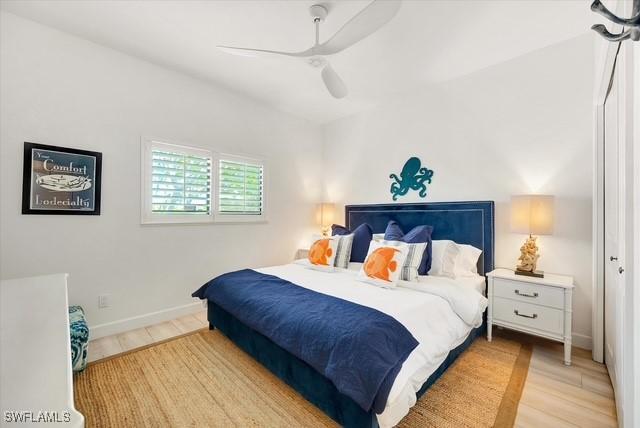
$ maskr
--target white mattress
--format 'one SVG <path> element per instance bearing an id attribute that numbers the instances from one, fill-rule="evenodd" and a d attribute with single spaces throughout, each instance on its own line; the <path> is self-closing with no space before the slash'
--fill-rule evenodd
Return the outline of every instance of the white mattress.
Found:
<path id="1" fill-rule="evenodd" d="M 426 280 L 418 282 L 407 282 L 401 281 L 399 287 L 392 289 L 380 288 L 357 280 L 357 266 L 350 266 L 350 269 L 339 269 L 334 272 L 323 272 L 306 268 L 307 261 L 301 260 L 287 265 L 256 269 L 260 272 L 277 276 L 303 287 L 379 310 L 394 318 L 405 326 L 419 343 L 404 363 L 391 389 L 385 410 L 377 416 L 381 428 L 394 426 L 407 414 L 416 401 L 416 393 L 427 379 L 445 359 L 449 352 L 465 340 L 472 329 L 481 325 L 482 315 L 488 302 L 477 290 L 472 281 L 462 281 L 439 277 L 430 277 Z"/>

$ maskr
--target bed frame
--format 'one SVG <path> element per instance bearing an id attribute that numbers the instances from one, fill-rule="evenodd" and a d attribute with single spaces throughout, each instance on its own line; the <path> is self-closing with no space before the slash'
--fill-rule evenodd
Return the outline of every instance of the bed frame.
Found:
<path id="1" fill-rule="evenodd" d="M 450 239 L 460 243 L 469 244 L 484 250 L 478 264 L 478 273 L 484 274 L 494 269 L 494 203 L 490 201 L 468 202 L 349 205 L 345 207 L 345 220 L 347 228 L 352 229 L 363 223 L 371 225 L 374 233 L 383 233 L 389 220 L 396 220 L 406 232 L 417 225 L 429 224 L 434 226 L 433 239 Z M 331 382 L 306 363 L 281 348 L 266 337 L 248 327 L 217 305 L 209 301 L 208 310 L 209 329 L 217 328 L 237 345 L 341 425 L 347 427 L 378 428 L 377 418 L 372 411 L 366 412 L 350 398 L 340 393 Z M 418 393 L 419 398 L 433 384 L 471 343 L 485 331 L 485 323 L 481 327 L 474 329 L 463 343 L 449 353 L 446 359 L 426 381 Z"/>

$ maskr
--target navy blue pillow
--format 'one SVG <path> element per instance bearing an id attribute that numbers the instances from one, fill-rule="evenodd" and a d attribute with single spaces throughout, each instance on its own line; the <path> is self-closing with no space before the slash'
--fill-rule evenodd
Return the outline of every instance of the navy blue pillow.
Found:
<path id="1" fill-rule="evenodd" d="M 332 235 L 347 235 L 353 233 L 354 235 L 352 246 L 350 261 L 353 262 L 359 262 L 361 263 L 365 261 L 373 234 L 372 227 L 365 223 L 357 227 L 355 230 L 351 231 L 345 227 L 336 224 L 332 225 Z"/>
<path id="2" fill-rule="evenodd" d="M 419 275 L 427 275 L 431 268 L 432 258 L 432 240 L 431 235 L 433 231 L 433 227 L 429 225 L 422 225 L 414 227 L 413 229 L 406 234 L 405 235 L 396 221 L 390 220 L 385 231 L 384 239 L 389 240 L 400 241 L 408 243 L 421 243 L 428 242 L 420 264 L 418 270 Z"/>

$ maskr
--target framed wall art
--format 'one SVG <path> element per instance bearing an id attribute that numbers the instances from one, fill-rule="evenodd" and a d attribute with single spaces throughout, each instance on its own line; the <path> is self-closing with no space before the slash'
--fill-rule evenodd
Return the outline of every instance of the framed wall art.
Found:
<path id="1" fill-rule="evenodd" d="M 24 142 L 24 153 L 22 214 L 86 215 L 100 215 L 102 154 L 97 152 Z"/>

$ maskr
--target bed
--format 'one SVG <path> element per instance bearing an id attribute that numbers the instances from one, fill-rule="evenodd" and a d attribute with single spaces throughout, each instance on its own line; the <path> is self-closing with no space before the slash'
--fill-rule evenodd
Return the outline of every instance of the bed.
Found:
<path id="1" fill-rule="evenodd" d="M 223 300 L 209 298 L 208 318 L 211 329 L 218 329 L 236 344 L 342 426 L 351 427 L 384 427 L 396 425 L 415 403 L 455 360 L 484 330 L 483 314 L 486 300 L 475 288 L 483 288 L 476 279 L 474 287 L 462 287 L 447 283 L 455 280 L 438 277 L 426 278 L 420 283 L 406 283 L 394 290 L 385 290 L 357 283 L 354 268 L 331 273 L 308 270 L 302 261 L 290 264 L 246 271 L 239 280 L 250 282 L 257 275 L 298 285 L 300 296 L 310 293 L 322 294 L 322 308 L 331 308 L 333 297 L 340 303 L 351 301 L 380 312 L 406 327 L 417 341 L 417 345 L 403 358 L 390 379 L 384 378 L 382 383 L 387 385 L 382 404 L 374 397 L 373 401 L 346 392 L 345 384 L 351 373 L 338 371 L 340 377 L 333 377 L 318 368 L 313 359 L 299 358 L 300 352 L 293 352 L 288 338 L 278 337 L 279 326 L 266 331 L 256 328 L 251 317 L 261 306 L 255 306 L 249 311 L 240 312 L 233 310 L 245 301 L 228 304 Z M 351 231 L 360 224 L 369 223 L 375 233 L 383 233 L 388 222 L 395 219 L 406 230 L 418 225 L 427 224 L 434 226 L 433 240 L 449 239 L 461 244 L 469 244 L 483 250 L 477 266 L 480 276 L 494 269 L 494 204 L 490 201 L 475 202 L 351 205 L 345 207 L 345 224 Z M 288 311 L 311 311 L 303 305 L 305 297 L 283 296 L 282 301 Z M 399 341 L 403 340 L 400 330 L 388 332 Z M 264 289 L 262 284 L 257 284 L 251 293 Z M 337 310 L 332 316 L 341 317 L 343 312 Z M 276 294 L 283 284 L 274 284 Z"/>

